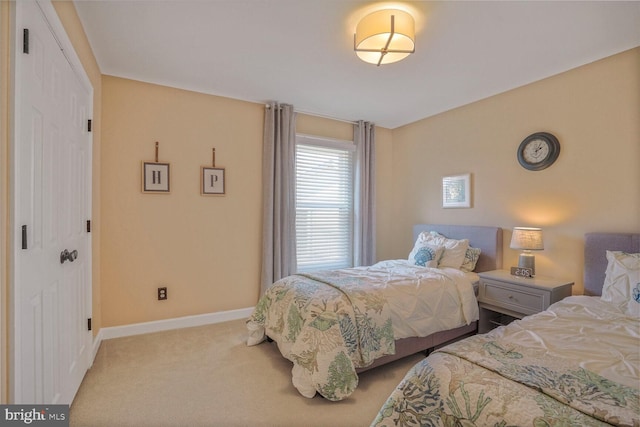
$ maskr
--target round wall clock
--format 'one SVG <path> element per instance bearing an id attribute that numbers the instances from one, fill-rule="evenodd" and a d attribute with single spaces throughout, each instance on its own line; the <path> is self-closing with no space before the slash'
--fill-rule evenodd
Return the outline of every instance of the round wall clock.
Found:
<path id="1" fill-rule="evenodd" d="M 547 168 L 553 164 L 559 156 L 560 146 L 558 139 L 552 134 L 545 132 L 537 132 L 525 138 L 520 144 L 518 148 L 517 155 L 518 160 L 521 165 L 528 170 L 537 171 Z"/>

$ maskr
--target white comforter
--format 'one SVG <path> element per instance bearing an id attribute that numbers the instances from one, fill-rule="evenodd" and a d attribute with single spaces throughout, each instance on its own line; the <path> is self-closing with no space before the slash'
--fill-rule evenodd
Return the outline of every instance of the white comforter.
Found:
<path id="1" fill-rule="evenodd" d="M 580 360 L 579 366 L 613 381 L 635 388 L 640 388 L 640 323 L 637 318 L 631 317 L 614 305 L 603 301 L 598 297 L 572 296 L 552 305 L 548 310 L 512 323 L 507 328 L 499 328 L 490 332 L 487 336 L 526 347 L 542 350 L 545 354 L 569 360 Z"/>
<path id="2" fill-rule="evenodd" d="M 372 266 L 347 269 L 351 275 L 364 278 L 376 284 L 383 294 L 390 307 L 395 339 L 420 336 L 424 337 L 436 332 L 457 328 L 478 320 L 479 312 L 473 286 L 478 277 L 475 273 L 467 273 L 451 268 L 427 268 L 414 265 L 405 260 L 386 260 Z"/>
<path id="3" fill-rule="evenodd" d="M 341 400 L 349 396 L 358 385 L 357 369 L 369 366 L 375 359 L 395 353 L 395 339 L 422 336 L 463 326 L 477 320 L 479 312 L 472 284 L 476 276 L 451 269 L 443 270 L 415 266 L 404 260 L 382 261 L 372 266 L 294 275 L 283 278 L 272 285 L 258 303 L 247 324 L 250 335 L 246 344 L 254 345 L 262 341 L 267 335 L 277 343 L 282 355 L 293 362 L 292 382 L 304 397 L 312 397 L 318 392 L 330 400 Z"/>
<path id="4" fill-rule="evenodd" d="M 477 335 L 441 348 L 413 367 L 386 401 L 372 425 L 377 427 L 405 425 L 546 426 L 594 426 L 599 425 L 640 426 L 640 319 L 597 297 L 573 296 L 551 305 L 547 311 L 521 319 L 482 335 Z"/>

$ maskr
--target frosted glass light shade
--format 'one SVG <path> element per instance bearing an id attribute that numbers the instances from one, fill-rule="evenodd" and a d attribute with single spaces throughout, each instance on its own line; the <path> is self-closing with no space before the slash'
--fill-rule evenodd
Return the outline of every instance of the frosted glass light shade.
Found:
<path id="1" fill-rule="evenodd" d="M 394 9 L 387 9 L 375 12 L 366 16 L 358 23 L 354 37 L 354 49 L 358 57 L 366 62 L 379 65 L 393 63 L 403 59 L 415 51 L 415 25 L 413 17 L 405 11 Z"/>

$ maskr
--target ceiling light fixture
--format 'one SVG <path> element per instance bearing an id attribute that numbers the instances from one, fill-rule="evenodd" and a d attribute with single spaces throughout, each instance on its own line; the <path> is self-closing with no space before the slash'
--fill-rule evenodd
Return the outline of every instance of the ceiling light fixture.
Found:
<path id="1" fill-rule="evenodd" d="M 415 52 L 415 25 L 413 17 L 405 11 L 394 9 L 385 9 L 370 14 L 364 17 L 357 25 L 354 37 L 354 49 L 358 57 L 366 62 L 378 65 L 394 63 L 401 60 Z"/>

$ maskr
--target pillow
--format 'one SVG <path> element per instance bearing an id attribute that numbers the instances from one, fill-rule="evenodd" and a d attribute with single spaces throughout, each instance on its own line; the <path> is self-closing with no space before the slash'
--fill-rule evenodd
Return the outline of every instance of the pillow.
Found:
<path id="1" fill-rule="evenodd" d="M 640 253 L 634 253 L 632 254 L 619 251 L 607 251 L 606 256 L 608 261 L 601 299 L 612 303 L 618 306 L 628 314 L 633 316 L 640 317 Z"/>
<path id="2" fill-rule="evenodd" d="M 419 236 L 418 241 L 422 243 L 430 243 L 430 244 L 444 247 L 444 252 L 438 263 L 438 267 L 449 267 L 459 269 L 464 261 L 469 244 L 468 239 L 457 240 L 447 238 L 434 231 L 422 232 Z"/>
<path id="3" fill-rule="evenodd" d="M 469 246 L 465 253 L 465 257 L 460 269 L 466 272 L 471 272 L 474 270 L 478 260 L 481 253 L 481 248 L 474 248 Z"/>
<path id="4" fill-rule="evenodd" d="M 436 268 L 438 265 L 438 261 L 444 252 L 444 248 L 441 246 L 433 245 L 429 243 L 420 243 L 417 240 L 413 249 L 409 255 L 408 260 L 411 264 L 425 267 Z"/>

